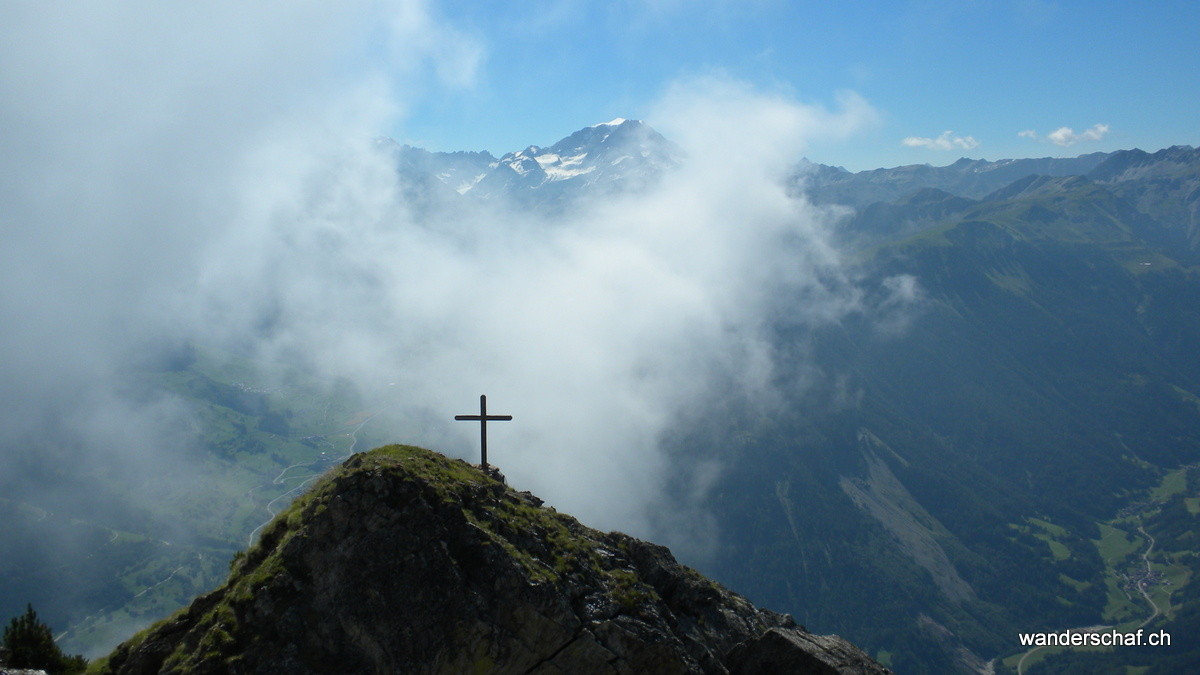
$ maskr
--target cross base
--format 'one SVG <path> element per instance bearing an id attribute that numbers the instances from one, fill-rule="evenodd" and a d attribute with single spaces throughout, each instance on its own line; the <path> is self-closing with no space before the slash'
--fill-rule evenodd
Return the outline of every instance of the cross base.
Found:
<path id="1" fill-rule="evenodd" d="M 493 465 L 477 465 L 487 476 L 500 482 L 505 485 L 507 485 L 507 481 L 505 476 L 498 468 Z"/>

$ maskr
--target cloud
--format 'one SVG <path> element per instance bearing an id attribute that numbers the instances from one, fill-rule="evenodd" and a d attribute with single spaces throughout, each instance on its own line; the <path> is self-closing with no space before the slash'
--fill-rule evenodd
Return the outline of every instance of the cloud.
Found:
<path id="1" fill-rule="evenodd" d="M 297 173 L 313 155 L 290 139 L 307 138 L 313 146 L 343 138 L 370 137 L 408 103 L 406 82 L 437 77 L 448 58 L 438 46 L 399 39 L 437 24 L 419 2 L 344 2 L 335 13 L 317 3 L 268 2 L 249 7 L 233 0 L 193 6 L 131 1 L 118 7 L 7 5 L 0 8 L 0 156 L 0 208 L 5 214 L 4 246 L 0 248 L 0 312 L 11 319 L 0 333 L 0 481 L 5 487 L 22 486 L 22 471 L 41 461 L 56 476 L 101 472 L 120 477 L 130 486 L 128 499 L 150 503 L 146 486 L 170 484 L 181 490 L 207 487 L 186 484 L 196 468 L 190 458 L 196 440 L 183 432 L 196 421 L 181 401 L 131 385 L 128 366 L 172 341 L 202 337 L 194 298 L 199 282 L 222 272 L 200 255 Z M 43 483 L 35 491 L 48 503 L 73 497 Z M 394 46 L 368 65 L 361 50 L 370 43 Z M 450 65 L 448 74 L 463 72 L 462 65 Z"/>
<path id="2" fill-rule="evenodd" d="M 468 88 L 475 85 L 481 68 L 486 59 L 486 50 L 479 40 L 440 19 L 427 2 L 394 2 L 387 23 L 389 29 L 383 36 L 392 69 L 403 68 L 409 72 L 431 64 L 441 84 L 455 88 Z"/>
<path id="3" fill-rule="evenodd" d="M 368 390 L 382 382 L 397 382 L 397 406 L 437 421 L 468 410 L 482 392 L 496 411 L 515 415 L 514 423 L 494 430 L 492 458 L 511 480 L 593 525 L 671 538 L 660 522 L 684 506 L 661 502 L 668 481 L 702 471 L 686 483 L 706 482 L 712 463 L 676 463 L 660 443 L 688 412 L 714 397 L 769 398 L 774 361 L 765 328 L 784 298 L 805 298 L 789 310 L 796 325 L 823 325 L 858 309 L 858 296 L 826 234 L 827 213 L 788 196 L 782 177 L 811 139 L 848 134 L 874 117 L 862 98 L 845 94 L 836 110 L 810 106 L 721 76 L 676 81 L 651 108 L 650 122 L 681 145 L 689 161 L 650 191 L 611 198 L 549 219 L 535 212 L 491 206 L 449 219 L 415 216 L 399 195 L 391 165 L 366 144 L 317 145 L 304 138 L 284 138 L 253 170 L 251 208 L 206 252 L 199 294 L 210 309 L 187 315 L 219 317 L 225 340 L 244 335 L 268 313 L 272 329 L 256 345 L 266 355 L 302 354 L 322 373 L 350 378 Z M 477 431 L 442 421 L 430 427 L 397 429 L 403 438 L 475 458 Z M 261 176 L 277 177 L 264 191 Z"/>
<path id="4" fill-rule="evenodd" d="M 885 335 L 900 335 L 906 332 L 927 304 L 927 294 L 916 277 L 909 274 L 901 274 L 884 278 L 879 289 L 881 298 L 877 300 L 872 315 L 875 329 Z"/>
<path id="5" fill-rule="evenodd" d="M 1084 141 L 1096 141 L 1101 139 L 1109 133 L 1110 127 L 1105 124 L 1097 124 L 1081 133 L 1076 133 L 1069 127 L 1061 127 L 1051 132 L 1045 136 L 1045 140 L 1062 147 L 1068 147 Z M 1019 137 L 1040 141 L 1038 133 L 1030 129 L 1018 133 Z"/>
<path id="6" fill-rule="evenodd" d="M 1061 127 L 1047 135 L 1047 139 L 1059 146 L 1070 146 L 1082 141 L 1092 141 L 1099 140 L 1109 133 L 1109 129 L 1108 125 L 1102 124 L 1097 124 L 1089 129 L 1077 134 L 1070 127 Z"/>
<path id="7" fill-rule="evenodd" d="M 444 47 L 472 42 L 420 2 L 348 3 L 335 12 L 303 3 L 174 5 L 147 2 L 113 8 L 6 6 L 0 19 L 1 208 L 6 218 L 5 246 L 0 251 L 0 311 L 11 320 L 0 335 L 0 472 L 14 466 L 24 439 L 54 427 L 77 466 L 127 466 L 131 485 L 186 471 L 188 411 L 177 400 L 140 400 L 123 390 L 122 366 L 152 347 L 187 340 L 278 358 L 354 382 L 374 408 L 393 411 L 393 436 L 474 459 L 476 432 L 450 420 L 488 393 L 493 410 L 516 418 L 494 429 L 492 458 L 516 484 L 597 526 L 664 535 L 664 521 L 705 523 L 697 506 L 721 459 L 679 462 L 662 442 L 691 412 L 722 396 L 770 401 L 774 361 L 766 326 L 783 314 L 796 327 L 826 325 L 862 308 L 861 298 L 828 235 L 830 214 L 788 194 L 782 177 L 812 140 L 850 135 L 879 117 L 862 97 L 846 92 L 830 110 L 723 77 L 688 79 L 668 86 L 649 120 L 683 146 L 689 162 L 652 190 L 610 199 L 553 219 L 501 206 L 424 214 L 410 201 L 388 158 L 371 143 L 431 75 L 449 86 L 470 86 L 486 51 Z M 664 502 L 666 485 L 683 477 L 692 504 Z M 382 65 L 365 58 L 363 43 L 387 53 Z"/>
<path id="8" fill-rule="evenodd" d="M 953 131 L 945 131 L 936 138 L 931 138 L 910 136 L 903 139 L 902 144 L 909 147 L 924 147 L 936 150 L 950 150 L 957 149 L 970 150 L 977 147 L 981 144 L 971 136 L 956 136 Z"/>

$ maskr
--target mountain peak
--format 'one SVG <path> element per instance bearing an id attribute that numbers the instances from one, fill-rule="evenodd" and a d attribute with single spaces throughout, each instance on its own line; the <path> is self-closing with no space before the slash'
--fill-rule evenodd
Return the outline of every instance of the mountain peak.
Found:
<path id="1" fill-rule="evenodd" d="M 497 159 L 486 153 L 431 153 L 385 140 L 378 143 L 381 148 L 392 148 L 400 171 L 410 173 L 410 179 L 434 179 L 464 195 L 478 199 L 513 198 L 526 203 L 548 205 L 561 204 L 589 192 L 598 194 L 641 189 L 657 180 L 662 174 L 680 164 L 681 151 L 652 128 L 637 120 L 617 118 L 611 121 L 582 128 L 549 146 L 530 145 L 521 150 L 507 153 Z"/>
<path id="2" fill-rule="evenodd" d="M 467 463 L 412 446 L 389 446 L 353 456 L 272 521 L 254 547 L 235 559 L 226 585 L 194 601 L 191 606 L 117 648 L 102 672 L 160 672 L 165 669 L 210 672 L 246 672 L 745 672 L 761 663 L 784 664 L 788 672 L 888 672 L 840 637 L 811 635 L 789 617 L 753 607 L 748 601 L 676 562 L 668 549 L 621 534 L 594 531 Z"/>

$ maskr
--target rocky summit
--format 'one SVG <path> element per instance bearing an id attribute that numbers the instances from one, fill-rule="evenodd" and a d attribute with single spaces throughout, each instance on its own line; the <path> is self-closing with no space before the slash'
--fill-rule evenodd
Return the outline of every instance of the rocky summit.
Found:
<path id="1" fill-rule="evenodd" d="M 467 463 L 412 446 L 389 446 L 353 456 L 275 518 L 252 548 L 234 558 L 227 583 L 121 645 L 92 671 L 116 673 L 801 673 L 889 673 L 839 636 L 814 636 L 787 616 L 764 610 L 678 562 L 666 548 L 621 534 L 595 531 Z"/>

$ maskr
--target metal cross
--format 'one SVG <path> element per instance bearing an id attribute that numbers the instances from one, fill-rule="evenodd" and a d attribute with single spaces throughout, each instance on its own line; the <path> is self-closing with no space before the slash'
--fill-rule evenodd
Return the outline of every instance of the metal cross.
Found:
<path id="1" fill-rule="evenodd" d="M 486 409 L 486 395 L 480 395 L 480 414 L 476 415 L 456 415 L 454 419 L 457 421 L 478 421 L 481 425 L 481 466 L 485 471 L 488 469 L 487 456 L 487 440 L 486 425 L 488 421 L 510 421 L 514 418 L 510 415 L 488 415 Z"/>

